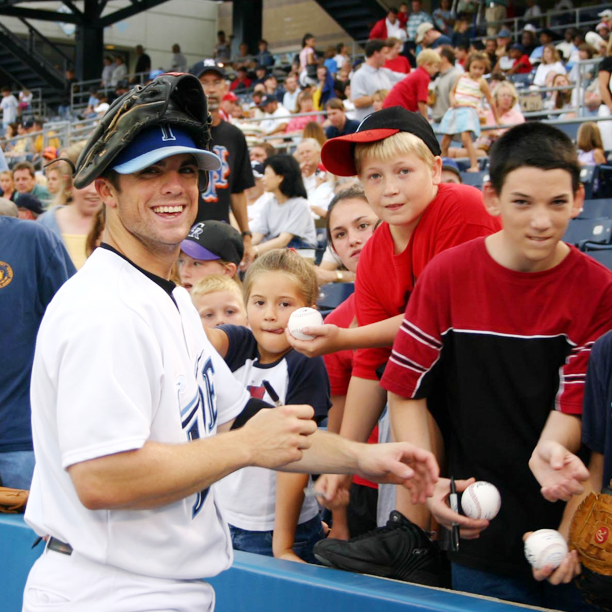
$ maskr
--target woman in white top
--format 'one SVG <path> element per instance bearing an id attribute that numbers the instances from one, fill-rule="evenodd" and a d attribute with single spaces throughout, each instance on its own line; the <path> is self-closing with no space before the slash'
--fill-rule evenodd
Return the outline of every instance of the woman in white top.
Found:
<path id="1" fill-rule="evenodd" d="M 534 79 L 533 84 L 539 87 L 545 86 L 547 75 L 551 72 L 558 74 L 566 74 L 566 68 L 560 60 L 560 54 L 553 44 L 546 44 L 543 50 L 542 61 L 538 66 Z"/>
<path id="2" fill-rule="evenodd" d="M 262 181 L 265 191 L 271 193 L 273 197 L 266 201 L 261 210 L 259 217 L 251 227 L 256 254 L 259 255 L 276 248 L 290 247 L 298 249 L 312 249 L 316 244 L 316 233 L 315 226 L 308 202 L 298 163 L 291 155 L 280 154 L 269 158 L 264 163 L 265 169 Z"/>

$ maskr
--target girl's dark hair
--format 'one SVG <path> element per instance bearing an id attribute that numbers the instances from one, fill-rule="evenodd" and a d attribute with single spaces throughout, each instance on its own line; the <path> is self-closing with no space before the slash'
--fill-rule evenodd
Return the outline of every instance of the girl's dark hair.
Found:
<path id="1" fill-rule="evenodd" d="M 368 201 L 363 188 L 359 183 L 348 187 L 338 192 L 331 201 L 328 207 L 328 213 L 326 217 L 326 230 L 329 244 L 333 247 L 333 238 L 332 240 L 330 221 L 332 211 L 339 202 L 350 199 L 360 199 L 367 203 Z"/>
<path id="2" fill-rule="evenodd" d="M 280 192 L 289 198 L 298 197 L 308 198 L 302 178 L 300 167 L 297 161 L 293 156 L 286 154 L 279 154 L 266 159 L 264 163 L 264 168 L 270 166 L 275 174 L 284 177 L 279 187 Z"/>
<path id="3" fill-rule="evenodd" d="M 303 49 L 306 45 L 306 41 L 309 39 L 314 37 L 314 35 L 308 33 L 304 35 L 302 41 L 302 47 Z"/>

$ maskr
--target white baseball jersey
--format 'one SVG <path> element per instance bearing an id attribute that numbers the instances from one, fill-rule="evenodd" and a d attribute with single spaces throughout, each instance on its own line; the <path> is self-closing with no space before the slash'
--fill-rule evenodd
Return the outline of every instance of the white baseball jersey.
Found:
<path id="1" fill-rule="evenodd" d="M 211 577 L 232 565 L 232 551 L 229 531 L 210 488 L 172 504 L 152 510 L 89 510 L 81 504 L 66 468 L 82 461 L 141 448 L 148 441 L 178 444 L 215 435 L 218 424 L 226 423 L 240 413 L 249 399 L 248 391 L 236 384 L 227 366 L 205 337 L 199 316 L 185 290 L 177 287 L 169 293 L 157 282 L 112 250 L 98 248 L 77 275 L 63 286 L 47 309 L 38 337 L 32 376 L 32 421 L 34 445 L 37 462 L 25 521 L 40 535 L 51 535 L 71 545 L 75 551 L 95 561 L 147 576 L 174 579 L 193 579 Z"/>

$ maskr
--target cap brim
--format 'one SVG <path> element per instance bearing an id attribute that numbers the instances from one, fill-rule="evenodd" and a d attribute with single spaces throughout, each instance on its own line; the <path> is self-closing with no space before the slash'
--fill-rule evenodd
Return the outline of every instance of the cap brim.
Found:
<path id="1" fill-rule="evenodd" d="M 178 146 L 172 147 L 163 147 L 146 153 L 120 165 L 113 167 L 113 170 L 120 174 L 129 174 L 140 171 L 156 163 L 161 160 L 175 155 L 190 154 L 195 157 L 200 170 L 210 171 L 220 169 L 221 165 L 221 160 L 212 152 L 190 147 Z"/>
<path id="2" fill-rule="evenodd" d="M 357 173 L 354 161 L 354 145 L 370 143 L 379 141 L 398 133 L 400 129 L 392 129 L 378 129 L 368 130 L 330 139 L 323 146 L 321 153 L 322 162 L 326 169 L 331 173 L 337 176 L 355 176 Z"/>
<path id="3" fill-rule="evenodd" d="M 189 256 L 200 261 L 212 261 L 221 259 L 220 257 L 194 241 L 185 239 L 180 243 L 180 249 Z"/>

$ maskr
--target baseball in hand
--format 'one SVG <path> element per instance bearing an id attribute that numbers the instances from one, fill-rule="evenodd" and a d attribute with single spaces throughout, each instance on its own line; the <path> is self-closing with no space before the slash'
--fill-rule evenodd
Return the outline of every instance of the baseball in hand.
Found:
<path id="1" fill-rule="evenodd" d="M 461 499 L 461 506 L 464 514 L 468 517 L 474 519 L 483 519 L 492 520 L 498 513 L 501 506 L 501 497 L 499 491 L 493 484 L 483 481 L 472 483 L 463 493 Z"/>
<path id="2" fill-rule="evenodd" d="M 543 569 L 546 565 L 557 569 L 568 552 L 568 546 L 566 540 L 558 531 L 550 529 L 542 529 L 532 533 L 525 542 L 524 547 L 525 555 L 529 563 L 536 569 Z"/>
<path id="3" fill-rule="evenodd" d="M 288 328 L 292 336 L 297 339 L 304 340 L 311 340 L 315 338 L 313 336 L 302 333 L 302 329 L 307 327 L 323 325 L 323 318 L 319 311 L 315 309 L 307 307 L 303 307 L 294 311 L 290 316 L 288 323 Z"/>

